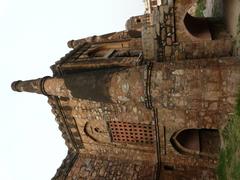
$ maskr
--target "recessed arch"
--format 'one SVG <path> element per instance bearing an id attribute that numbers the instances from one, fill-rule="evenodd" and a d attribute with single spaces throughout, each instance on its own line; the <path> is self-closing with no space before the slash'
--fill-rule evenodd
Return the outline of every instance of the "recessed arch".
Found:
<path id="1" fill-rule="evenodd" d="M 225 25 L 224 18 L 223 7 L 222 3 L 223 4 L 222 0 L 219 0 L 219 2 L 215 4 L 211 4 L 210 1 L 204 5 L 205 7 L 198 8 L 202 5 L 200 5 L 196 3 L 192 3 L 192 5 L 187 8 L 183 16 L 183 23 L 188 34 L 189 35 L 199 40 L 210 40 L 223 39 L 230 38 L 230 35 Z M 214 3 L 217 2 L 216 0 Z M 201 9 L 204 8 L 206 9 Z M 200 9 L 202 10 L 197 10 Z"/>
<path id="2" fill-rule="evenodd" d="M 90 120 L 85 124 L 84 131 L 87 136 L 88 137 L 97 142 L 105 143 L 109 143 L 110 142 L 110 138 L 109 133 L 108 131 L 106 122 L 102 120 Z"/>
<path id="3" fill-rule="evenodd" d="M 212 157 L 210 156 L 215 156 L 219 153 L 220 147 L 220 138 L 219 131 L 216 129 L 184 129 L 174 133 L 170 140 L 174 149 L 180 153 L 180 154 L 189 155 L 196 155 L 207 156 Z"/>
<path id="4" fill-rule="evenodd" d="M 206 18 L 202 17 L 197 17 L 191 16 L 188 12 L 185 14 L 184 21 L 183 19 L 185 27 L 189 34 L 196 38 L 203 39 L 211 40 L 212 39 L 208 23 Z"/>

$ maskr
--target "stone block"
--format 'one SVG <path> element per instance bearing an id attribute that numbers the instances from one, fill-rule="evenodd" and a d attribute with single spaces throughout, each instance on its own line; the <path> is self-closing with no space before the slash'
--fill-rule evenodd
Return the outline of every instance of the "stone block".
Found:
<path id="1" fill-rule="evenodd" d="M 171 37 L 167 37 L 166 42 L 166 43 L 168 46 L 172 46 L 173 42 L 172 44 L 172 38 Z"/>
<path id="2" fill-rule="evenodd" d="M 161 40 L 164 40 L 164 42 L 167 36 L 166 32 L 166 28 L 161 28 Z"/>
<path id="3" fill-rule="evenodd" d="M 165 56 L 171 56 L 172 52 L 172 47 L 170 46 L 165 46 Z"/>
<path id="4" fill-rule="evenodd" d="M 174 71 L 173 70 L 172 74 L 177 75 L 183 75 L 184 74 L 184 70 L 182 69 L 178 69 Z"/>
<path id="5" fill-rule="evenodd" d="M 220 92 L 218 91 L 207 91 L 205 94 L 205 98 L 204 96 L 205 100 L 211 101 L 215 101 L 219 100 L 220 96 Z"/>
<path id="6" fill-rule="evenodd" d="M 208 110 L 212 111 L 216 111 L 218 108 L 218 102 L 213 102 L 211 103 L 210 104 Z"/>

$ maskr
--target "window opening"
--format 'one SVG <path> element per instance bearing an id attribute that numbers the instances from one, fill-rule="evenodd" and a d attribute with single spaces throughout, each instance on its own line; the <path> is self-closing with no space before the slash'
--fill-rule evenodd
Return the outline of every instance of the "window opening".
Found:
<path id="1" fill-rule="evenodd" d="M 126 122 L 114 121 L 110 121 L 109 124 L 109 128 L 110 126 L 112 140 L 115 142 L 128 143 L 148 144 L 153 144 L 154 140 L 153 137 L 153 129 L 152 125 L 142 124 L 130 123 Z"/>

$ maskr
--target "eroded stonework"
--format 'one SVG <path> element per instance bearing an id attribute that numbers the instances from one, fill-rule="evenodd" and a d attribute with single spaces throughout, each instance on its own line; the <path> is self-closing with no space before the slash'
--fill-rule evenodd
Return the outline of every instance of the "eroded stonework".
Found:
<path id="1" fill-rule="evenodd" d="M 232 54 L 232 38 L 223 28 L 224 24 L 220 21 L 192 17 L 188 12 L 195 0 L 187 0 L 163 1 L 159 7 L 159 1 L 146 1 L 146 14 L 130 18 L 127 22 L 125 31 L 118 32 L 76 40 L 69 41 L 68 45 L 72 50 L 52 66 L 53 76 L 27 81 L 17 81 L 12 84 L 13 90 L 39 93 L 47 96 L 69 151 L 68 155 L 59 169 L 53 179 L 59 180 L 68 179 L 164 179 L 216 179 L 216 168 L 221 144 L 219 131 L 228 121 L 233 111 L 239 87 L 240 77 L 240 60 Z"/>

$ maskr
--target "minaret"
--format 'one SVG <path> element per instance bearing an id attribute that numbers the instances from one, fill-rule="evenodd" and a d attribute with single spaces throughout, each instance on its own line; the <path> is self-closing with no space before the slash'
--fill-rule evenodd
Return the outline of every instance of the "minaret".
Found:
<path id="1" fill-rule="evenodd" d="M 22 81 L 16 81 L 12 83 L 12 90 L 20 92 L 29 92 L 41 94 L 48 96 L 53 96 L 74 98 L 90 100 L 99 102 L 118 103 L 125 103 L 129 101 L 133 101 L 136 103 L 141 103 L 143 100 L 145 95 L 144 92 L 144 67 L 138 67 L 129 69 L 121 70 L 123 69 L 117 70 L 113 69 L 83 72 L 66 75 L 60 78 L 58 77 L 46 77 L 32 80 Z"/>
<path id="2" fill-rule="evenodd" d="M 13 82 L 11 86 L 14 91 L 21 92 L 28 92 L 42 94 L 48 96 L 57 96 L 66 97 L 71 96 L 71 95 L 67 89 L 62 78 L 55 78 L 47 76 L 46 77 L 30 80 L 25 81 L 21 81 L 21 80 Z"/>

